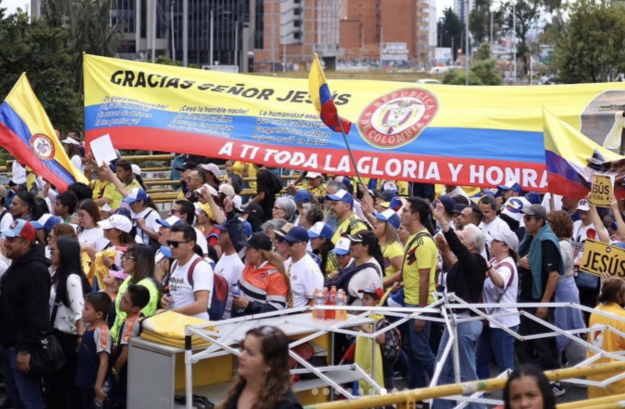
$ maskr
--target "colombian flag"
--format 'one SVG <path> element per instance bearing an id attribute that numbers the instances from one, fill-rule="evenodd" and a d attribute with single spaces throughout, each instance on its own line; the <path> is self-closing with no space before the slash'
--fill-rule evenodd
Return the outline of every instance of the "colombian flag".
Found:
<path id="1" fill-rule="evenodd" d="M 336 106 L 335 105 L 324 74 L 317 55 L 315 52 L 315 57 L 313 61 L 309 75 L 309 89 L 311 99 L 324 124 L 335 132 L 341 132 L 339 121 L 341 121 L 345 135 L 350 132 L 351 126 L 351 122 L 339 117 Z"/>
<path id="2" fill-rule="evenodd" d="M 12 154 L 19 162 L 28 166 L 38 175 L 48 182 L 54 185 L 61 191 L 65 191 L 70 184 L 77 182 L 88 184 L 86 177 L 72 165 L 52 125 L 43 108 L 34 93 L 25 74 L 22 75 L 0 107 L 0 145 Z"/>
<path id="3" fill-rule="evenodd" d="M 595 164 L 622 159 L 622 157 L 600 146 L 568 124 L 543 107 L 543 118 L 545 153 L 549 191 L 567 197 L 583 199 L 588 195 L 592 182 L 592 176 L 596 168 Z M 615 192 L 621 197 L 623 192 L 621 188 Z"/>

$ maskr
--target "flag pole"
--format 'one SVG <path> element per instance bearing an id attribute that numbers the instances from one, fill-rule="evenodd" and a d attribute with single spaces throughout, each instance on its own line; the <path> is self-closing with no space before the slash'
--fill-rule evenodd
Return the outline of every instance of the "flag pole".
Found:
<path id="1" fill-rule="evenodd" d="M 352 151 L 348 142 L 348 139 L 344 130 L 343 124 L 341 118 L 338 114 L 338 111 L 337 113 L 337 117 L 340 129 L 346 145 L 355 172 L 358 180 L 358 184 L 362 185 L 363 183 L 358 170 L 357 167 Z"/>

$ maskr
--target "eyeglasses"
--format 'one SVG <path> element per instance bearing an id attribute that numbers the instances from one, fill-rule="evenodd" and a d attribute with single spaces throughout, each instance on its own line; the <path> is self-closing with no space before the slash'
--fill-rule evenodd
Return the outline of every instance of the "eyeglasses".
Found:
<path id="1" fill-rule="evenodd" d="M 187 243 L 191 242 L 189 241 L 173 241 L 169 240 L 166 242 L 168 247 L 178 248 L 180 244 Z"/>
<path id="2" fill-rule="evenodd" d="M 136 258 L 132 256 L 125 253 L 121 256 L 122 259 L 129 260 L 136 260 Z"/>

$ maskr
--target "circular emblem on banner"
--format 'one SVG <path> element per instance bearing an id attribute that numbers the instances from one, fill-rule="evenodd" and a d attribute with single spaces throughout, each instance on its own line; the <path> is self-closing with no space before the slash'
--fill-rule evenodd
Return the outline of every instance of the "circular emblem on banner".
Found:
<path id="1" fill-rule="evenodd" d="M 361 114 L 358 120 L 358 127 L 364 140 L 376 147 L 384 149 L 391 149 L 403 146 L 416 139 L 425 128 L 434 118 L 439 108 L 439 104 L 434 94 L 427 90 L 419 88 L 407 88 L 394 91 L 381 97 L 367 106 Z"/>
<path id="2" fill-rule="evenodd" d="M 46 161 L 53 160 L 55 153 L 55 147 L 50 137 L 44 134 L 36 134 L 30 138 L 30 144 L 36 156 L 40 159 Z"/>

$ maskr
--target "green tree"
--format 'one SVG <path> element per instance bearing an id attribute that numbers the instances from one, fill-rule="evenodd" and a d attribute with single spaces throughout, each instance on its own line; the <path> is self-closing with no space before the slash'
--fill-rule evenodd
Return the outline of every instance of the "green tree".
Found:
<path id="1" fill-rule="evenodd" d="M 0 37 L 3 41 L 3 45 L 0 49 L 0 95 L 4 99 L 22 73 L 26 72 L 33 89 L 55 127 L 64 131 L 68 131 L 75 128 L 81 129 L 83 121 L 80 94 L 76 92 L 75 76 L 69 75 L 75 67 L 75 55 L 71 54 L 67 48 L 68 34 L 64 28 L 50 28 L 41 21 L 36 19 L 30 24 L 28 14 L 20 12 L 6 16 L 4 9 L 0 9 Z"/>
<path id="2" fill-rule="evenodd" d="M 503 81 L 500 75 L 494 72 L 496 62 L 491 59 L 489 60 L 479 61 L 471 65 L 469 72 L 469 85 L 501 85 Z M 445 84 L 454 85 L 465 85 L 466 74 L 464 70 L 450 70 L 445 75 L 442 82 Z"/>
<path id="3" fill-rule="evenodd" d="M 487 60 L 491 58 L 491 48 L 489 43 L 485 42 L 482 42 L 479 47 L 475 52 L 473 56 L 476 61 L 480 61 Z"/>
<path id="4" fill-rule="evenodd" d="M 551 66 L 562 82 L 569 83 L 603 82 L 614 80 L 619 73 L 625 72 L 625 11 L 621 5 L 612 5 L 606 2 L 597 2 L 586 0 L 580 0 L 571 4 L 570 14 L 568 21 L 560 23 L 557 32 Z"/>
<path id="5" fill-rule="evenodd" d="M 487 40 L 492 41 L 490 37 L 491 29 L 491 20 L 492 18 L 493 28 L 492 26 L 493 37 L 497 37 L 501 31 L 504 23 L 504 12 L 500 9 L 491 11 L 490 5 L 493 0 L 475 0 L 475 7 L 471 12 L 469 18 L 469 28 L 475 42 L 479 44 Z"/>
<path id="6" fill-rule="evenodd" d="M 460 47 L 464 51 L 465 45 L 463 40 L 465 29 L 465 25 L 453 11 L 450 7 L 443 11 L 443 16 L 438 23 L 438 34 L 442 41 L 441 42 L 440 47 L 448 47 L 452 48 L 452 53 L 454 62 L 457 58 L 457 52 Z"/>

